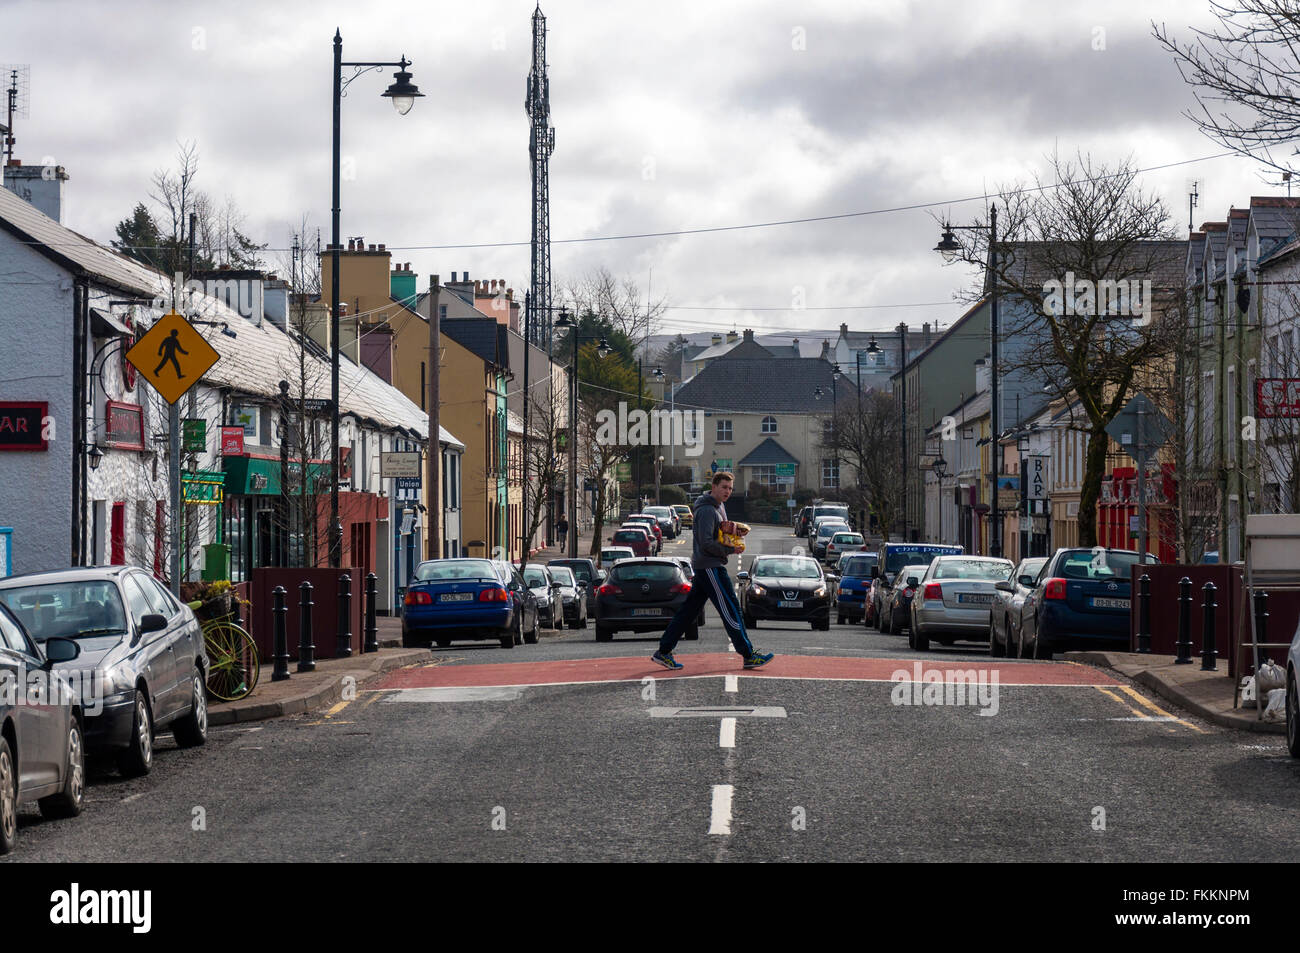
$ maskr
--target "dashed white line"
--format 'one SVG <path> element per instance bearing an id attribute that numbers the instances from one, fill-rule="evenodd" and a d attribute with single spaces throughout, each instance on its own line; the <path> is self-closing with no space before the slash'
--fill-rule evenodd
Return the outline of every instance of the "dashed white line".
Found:
<path id="1" fill-rule="evenodd" d="M 724 692 L 729 693 L 736 693 L 738 690 L 738 676 L 731 674 L 724 675 Z"/>
<path id="2" fill-rule="evenodd" d="M 736 724 L 736 719 L 733 717 L 723 717 L 720 722 L 719 746 L 722 748 L 735 748 Z"/>
<path id="3" fill-rule="evenodd" d="M 709 835 L 731 835 L 731 826 L 732 801 L 734 790 L 733 785 L 714 785 L 712 789 L 711 824 L 709 831 Z"/>

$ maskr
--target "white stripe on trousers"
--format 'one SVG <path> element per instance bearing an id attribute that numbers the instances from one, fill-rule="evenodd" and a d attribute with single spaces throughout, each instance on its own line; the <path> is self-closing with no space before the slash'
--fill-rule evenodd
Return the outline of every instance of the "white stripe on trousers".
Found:
<path id="1" fill-rule="evenodd" d="M 713 574 L 711 569 L 705 569 L 706 574 L 710 580 L 717 598 L 718 608 L 725 622 L 735 629 L 742 632 L 744 631 L 732 615 L 730 605 L 721 590 L 721 588 Z"/>

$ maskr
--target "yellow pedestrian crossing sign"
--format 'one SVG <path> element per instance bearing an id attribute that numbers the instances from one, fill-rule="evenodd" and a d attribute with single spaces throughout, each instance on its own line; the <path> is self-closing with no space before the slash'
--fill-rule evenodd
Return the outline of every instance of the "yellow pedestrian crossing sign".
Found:
<path id="1" fill-rule="evenodd" d="M 127 352 L 126 358 L 169 404 L 175 404 L 220 358 L 219 354 L 187 320 L 179 314 L 173 312 L 165 315 Z"/>

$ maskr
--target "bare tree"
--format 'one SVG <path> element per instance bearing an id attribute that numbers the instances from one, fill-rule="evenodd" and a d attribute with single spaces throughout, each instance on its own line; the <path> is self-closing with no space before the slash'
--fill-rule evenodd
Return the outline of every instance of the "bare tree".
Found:
<path id="1" fill-rule="evenodd" d="M 651 335 L 655 333 L 660 319 L 667 306 L 666 296 L 649 302 L 632 278 L 619 279 L 603 266 L 580 278 L 571 280 L 561 286 L 558 297 L 579 315 L 590 315 L 624 334 L 638 347 Z"/>
<path id="2" fill-rule="evenodd" d="M 1163 309 L 1180 295 L 1178 285 L 1184 264 L 1185 243 L 1174 242 L 1169 213 L 1159 197 L 1142 191 L 1136 184 L 1137 173 L 1128 159 L 1112 167 L 1081 155 L 1075 162 L 1052 156 L 1052 180 L 1004 190 L 995 265 L 989 255 L 987 221 L 976 221 L 977 229 L 957 233 L 962 260 L 987 272 L 986 286 L 968 296 L 973 301 L 995 284 L 1000 301 L 1000 376 L 1015 376 L 1078 407 L 1084 419 L 1070 422 L 1088 433 L 1079 511 L 1080 545 L 1096 546 L 1096 509 L 1110 441 L 1105 429 L 1132 396 L 1139 370 L 1168 358 L 1173 338 L 1182 331 Z"/>
<path id="3" fill-rule="evenodd" d="M 523 452 L 523 477 L 529 488 L 527 511 L 523 514 L 525 543 L 521 552 L 521 568 L 528 563 L 528 542 L 534 539 L 560 484 L 561 473 L 566 469 L 566 458 L 560 448 L 564 421 L 566 394 L 561 388 L 550 386 L 534 396 L 529 405 L 529 418 Z"/>
<path id="4" fill-rule="evenodd" d="M 882 391 L 868 390 L 861 395 L 861 410 L 856 399 L 842 400 L 832 426 L 823 436 L 821 444 L 822 451 L 852 465 L 857 474 L 857 486 L 844 488 L 848 502 L 874 516 L 885 541 L 889 541 L 892 528 L 901 519 L 903 504 L 903 485 L 898 476 L 897 457 L 891 452 L 882 452 L 882 448 L 898 448 L 901 440 L 901 416 L 894 395 Z"/>
<path id="5" fill-rule="evenodd" d="M 1233 4 L 1211 0 L 1210 9 L 1218 23 L 1212 30 L 1191 29 L 1192 40 L 1180 43 L 1167 26 L 1152 24 L 1153 36 L 1174 58 L 1184 81 L 1196 88 L 1197 109 L 1184 113 L 1208 136 L 1236 152 L 1287 174 L 1293 170 L 1291 142 L 1300 136 L 1300 7 L 1292 0 L 1237 0 Z M 1283 157 L 1274 157 L 1272 148 L 1286 146 Z"/>

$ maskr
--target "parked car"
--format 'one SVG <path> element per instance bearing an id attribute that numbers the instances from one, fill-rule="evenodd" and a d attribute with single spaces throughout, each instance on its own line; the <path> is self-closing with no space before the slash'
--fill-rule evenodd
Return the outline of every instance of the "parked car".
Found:
<path id="1" fill-rule="evenodd" d="M 12 612 L 0 603 L 0 735 L 0 854 L 10 853 L 16 846 L 18 808 L 25 802 L 36 800 L 44 817 L 52 819 L 74 817 L 83 809 L 86 772 L 82 698 L 78 687 L 65 679 L 55 666 L 75 664 L 82 650 L 78 641 L 51 635 L 39 646 Z"/>
<path id="2" fill-rule="evenodd" d="M 938 555 L 955 555 L 964 552 L 961 546 L 925 543 L 882 542 L 877 553 L 877 565 L 873 570 L 873 581 L 869 591 L 865 615 L 865 624 L 881 630 L 883 623 L 882 609 L 901 569 L 906 565 L 927 564 Z"/>
<path id="3" fill-rule="evenodd" d="M 825 559 L 827 548 L 835 534 L 851 532 L 848 523 L 840 521 L 827 519 L 818 522 L 816 530 L 810 544 L 811 555 L 816 559 Z"/>
<path id="4" fill-rule="evenodd" d="M 751 561 L 750 570 L 736 574 L 740 585 L 739 600 L 745 625 L 748 629 L 755 627 L 760 619 L 782 622 L 808 622 L 814 630 L 830 630 L 831 587 L 819 562 L 806 556 L 757 556 Z"/>
<path id="5" fill-rule="evenodd" d="M 624 526 L 630 525 L 643 524 L 651 531 L 655 541 L 655 555 L 660 552 L 665 535 L 657 518 L 648 514 L 640 513 L 631 515 L 623 521 Z"/>
<path id="6" fill-rule="evenodd" d="M 845 554 L 841 559 L 838 565 L 839 580 L 837 585 L 835 602 L 837 619 L 837 624 L 855 623 L 863 617 L 866 593 L 871 581 L 871 570 L 876 564 L 877 556 L 873 553 L 856 552 Z"/>
<path id="7" fill-rule="evenodd" d="M 627 546 L 611 546 L 602 547 L 599 561 L 601 569 L 608 569 L 615 562 L 620 559 L 627 558 L 633 558 L 637 555 L 632 548 Z"/>
<path id="8" fill-rule="evenodd" d="M 668 558 L 644 558 L 621 561 L 612 568 L 607 579 L 597 590 L 598 608 L 595 627 L 597 641 L 610 641 L 617 631 L 641 632 L 650 631 L 662 632 L 689 596 L 691 585 L 679 564 Z M 685 630 L 684 637 L 689 640 L 699 639 L 698 625 L 692 624 Z"/>
<path id="9" fill-rule="evenodd" d="M 989 636 L 989 619 L 995 583 L 1007 580 L 1014 569 L 1014 564 L 1009 560 L 1000 558 L 962 555 L 948 555 L 935 557 L 919 582 L 919 589 L 911 598 L 909 646 L 919 651 L 927 651 L 932 637 L 944 645 L 950 645 L 958 639 L 981 641 Z"/>
<path id="10" fill-rule="evenodd" d="M 910 608 L 919 582 L 929 568 L 928 562 L 904 567 L 896 574 L 897 585 L 890 588 L 883 598 L 880 632 L 887 634 L 899 634 L 910 626 Z"/>
<path id="11" fill-rule="evenodd" d="M 1049 659 L 1054 652 L 1068 646 L 1123 648 L 1128 645 L 1131 591 L 1130 576 L 1132 567 L 1140 561 L 1137 551 L 1098 548 L 1094 549 L 1058 549 L 1040 572 L 1034 587 L 1024 600 L 1021 631 L 1022 650 L 1034 658 Z M 1156 559 L 1148 553 L 1145 563 L 1156 563 Z"/>
<path id="12" fill-rule="evenodd" d="M 407 589 L 402 612 L 402 642 L 407 647 L 435 643 L 444 649 L 454 640 L 498 640 L 503 648 L 512 648 L 522 640 L 527 629 L 535 639 L 537 620 L 535 604 L 531 621 L 524 618 L 524 604 L 511 596 L 510 584 L 490 559 L 456 557 L 425 561 L 416 566 L 415 580 Z"/>
<path id="13" fill-rule="evenodd" d="M 677 515 L 679 519 L 680 526 L 684 528 L 693 528 L 693 512 L 688 504 L 675 504 L 671 507 Z"/>
<path id="14" fill-rule="evenodd" d="M 858 552 L 865 548 L 865 539 L 860 533 L 846 531 L 833 534 L 827 543 L 824 558 L 828 567 L 836 565 L 841 555 L 850 552 Z"/>
<path id="15" fill-rule="evenodd" d="M 636 524 L 631 526 L 622 526 L 612 534 L 609 541 L 611 546 L 625 546 L 633 550 L 635 556 L 646 557 L 653 555 L 654 546 L 653 537 L 648 528 L 641 524 Z"/>
<path id="16" fill-rule="evenodd" d="M 797 511 L 793 521 L 794 531 L 794 535 L 798 537 L 807 537 L 812 508 L 811 506 L 804 506 Z"/>
<path id="17" fill-rule="evenodd" d="M 569 566 L 548 564 L 548 568 L 557 584 L 557 590 L 561 603 L 561 611 L 557 618 L 556 628 L 560 628 L 561 624 L 567 624 L 571 629 L 580 628 L 585 629 L 589 618 L 587 606 L 587 587 L 578 581 L 573 571 Z"/>
<path id="18" fill-rule="evenodd" d="M 528 563 L 522 573 L 525 582 L 535 597 L 539 625 L 544 625 L 548 628 L 555 629 L 562 627 L 563 617 L 563 607 L 560 593 L 561 585 L 544 565 L 535 563 Z"/>
<path id="19" fill-rule="evenodd" d="M 517 567 L 506 561 L 493 559 L 492 562 L 508 592 L 520 616 L 521 621 L 519 629 L 515 634 L 515 644 L 534 644 L 538 641 L 540 624 L 540 609 L 537 598 L 524 580 Z"/>
<path id="20" fill-rule="evenodd" d="M 851 527 L 852 522 L 847 505 L 843 503 L 829 502 L 824 501 L 812 504 L 804 534 L 810 536 L 817 519 L 824 517 L 830 517 L 838 519 Z"/>
<path id="21" fill-rule="evenodd" d="M 1286 664 L 1287 671 L 1286 692 L 1286 734 L 1289 753 L 1294 757 L 1300 758 L 1300 695 L 1297 686 L 1297 671 L 1300 666 L 1300 625 L 1298 627 L 1288 650 Z"/>
<path id="22" fill-rule="evenodd" d="M 996 657 L 1021 657 L 1021 613 L 1025 598 L 1032 589 L 1039 573 L 1048 560 L 1044 557 L 1036 557 L 1022 560 L 1007 582 L 996 583 L 990 618 L 990 654 Z"/>
<path id="23" fill-rule="evenodd" d="M 584 557 L 554 559 L 547 563 L 548 567 L 567 567 L 571 570 L 578 585 L 584 591 L 588 619 L 596 619 L 597 611 L 596 589 L 606 577 L 607 571 L 599 568 L 592 559 Z M 643 547 L 648 548 L 648 536 L 643 542 Z M 646 532 L 642 527 L 643 538 Z"/>
<path id="24" fill-rule="evenodd" d="M 644 512 L 656 518 L 660 528 L 666 538 L 676 538 L 680 532 L 680 520 L 670 506 L 650 506 L 645 508 Z"/>
<path id="25" fill-rule="evenodd" d="M 171 731 L 179 747 L 203 745 L 208 731 L 206 676 L 208 659 L 200 624 L 192 611 L 151 575 L 131 566 L 79 568 L 9 577 L 0 581 L 0 597 L 39 645 L 58 637 L 74 639 L 81 649 L 76 659 L 59 662 L 55 667 L 79 680 L 82 686 L 96 686 L 98 714 L 85 705 L 84 735 L 87 753 L 112 754 L 123 776 L 142 776 L 152 769 L 156 732 Z"/>

